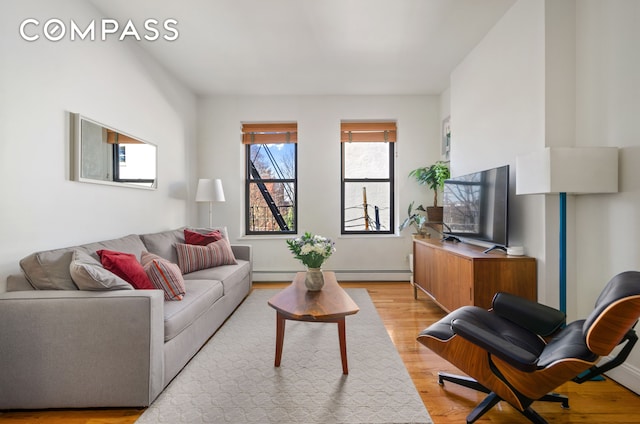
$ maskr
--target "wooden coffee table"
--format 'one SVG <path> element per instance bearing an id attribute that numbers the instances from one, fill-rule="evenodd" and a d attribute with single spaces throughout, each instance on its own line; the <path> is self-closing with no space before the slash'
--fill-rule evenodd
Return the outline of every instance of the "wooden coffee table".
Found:
<path id="1" fill-rule="evenodd" d="M 271 298 L 267 303 L 277 311 L 275 367 L 280 367 L 285 329 L 285 320 L 314 322 L 337 323 L 338 328 L 343 374 L 348 374 L 346 344 L 345 317 L 356 313 L 360 310 L 357 305 L 339 285 L 333 272 L 323 272 L 325 282 L 321 291 L 308 291 L 305 286 L 305 272 L 298 272 L 292 284 Z"/>

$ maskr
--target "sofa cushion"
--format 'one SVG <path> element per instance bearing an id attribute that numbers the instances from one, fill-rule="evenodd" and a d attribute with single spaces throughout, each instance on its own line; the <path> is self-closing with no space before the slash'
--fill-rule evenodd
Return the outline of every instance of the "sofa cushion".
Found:
<path id="1" fill-rule="evenodd" d="M 185 243 L 188 244 L 198 245 L 205 246 L 211 243 L 219 240 L 223 238 L 223 237 L 219 230 L 215 230 L 208 233 L 204 234 L 194 231 L 188 229 L 184 229 L 184 233 Z"/>
<path id="2" fill-rule="evenodd" d="M 142 266 L 134 254 L 103 249 L 96 251 L 104 268 L 112 272 L 129 283 L 136 289 L 157 289 L 150 280 Z"/>
<path id="3" fill-rule="evenodd" d="M 129 253 L 134 255 L 138 258 L 140 258 L 141 253 L 146 250 L 145 245 L 137 234 L 131 234 L 119 238 L 85 244 L 81 246 L 86 251 L 91 254 L 100 250 L 105 249 L 120 252 Z"/>
<path id="4" fill-rule="evenodd" d="M 188 273 L 202 269 L 224 265 L 233 265 L 237 264 L 230 245 L 226 239 L 222 239 L 204 246 L 177 243 L 176 246 L 178 257 L 178 265 L 183 273 Z"/>
<path id="5" fill-rule="evenodd" d="M 218 280 L 222 282 L 226 293 L 228 288 L 238 284 L 248 277 L 251 271 L 251 263 L 245 260 L 237 259 L 237 265 L 225 265 L 217 267 L 200 270 L 182 275 L 187 283 L 191 280 Z"/>
<path id="6" fill-rule="evenodd" d="M 172 263 L 162 257 L 147 252 L 143 252 L 141 258 L 142 265 L 150 280 L 156 288 L 163 290 L 165 300 L 171 301 L 174 300 L 178 301 L 183 299 L 185 292 L 185 284 L 180 270 L 177 264 Z"/>
<path id="7" fill-rule="evenodd" d="M 164 338 L 165 342 L 170 340 L 180 333 L 209 309 L 213 307 L 215 302 L 223 296 L 223 289 L 222 284 L 218 281 L 192 280 L 186 282 L 186 292 L 181 302 L 165 302 L 164 307 L 164 327 L 165 331 Z"/>
<path id="8" fill-rule="evenodd" d="M 141 235 L 140 237 L 146 247 L 146 250 L 151 253 L 158 255 L 168 260 L 173 263 L 178 263 L 178 259 L 175 244 L 178 243 L 185 243 L 184 232 L 185 227 L 183 227 L 178 229 L 155 233 Z M 218 229 L 224 237 L 227 238 L 227 232 L 226 227 L 215 227 L 205 229 L 189 228 L 189 230 L 205 234 Z"/>
<path id="9" fill-rule="evenodd" d="M 70 266 L 72 259 L 73 251 L 72 247 L 34 253 L 24 258 L 20 262 L 20 266 L 29 282 L 35 289 L 42 290 L 77 290 L 78 288 L 74 283 L 70 274 Z"/>
<path id="10" fill-rule="evenodd" d="M 80 250 L 90 254 L 102 249 L 106 249 L 134 254 L 138 257 L 145 248 L 139 236 L 133 234 L 119 238 L 77 246 L 56 249 L 34 253 L 22 259 L 19 264 L 33 288 L 44 290 L 77 290 L 69 271 L 74 250 Z"/>
<path id="11" fill-rule="evenodd" d="M 127 282 L 113 273 L 107 270 L 95 259 L 88 254 L 79 250 L 72 251 L 72 259 L 69 268 L 70 275 L 74 282 L 80 290 L 98 291 L 107 290 L 131 290 L 134 288 Z"/>

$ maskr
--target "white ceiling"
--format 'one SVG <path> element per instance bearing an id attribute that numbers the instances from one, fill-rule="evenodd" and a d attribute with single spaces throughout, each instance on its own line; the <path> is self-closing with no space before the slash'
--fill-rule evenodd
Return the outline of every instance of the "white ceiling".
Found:
<path id="1" fill-rule="evenodd" d="M 284 95 L 395 94 L 439 94 L 449 86 L 449 77 L 452 70 L 478 43 L 513 4 L 515 0 L 182 0 L 112 0 L 106 1 L 92 0 L 105 16 L 123 22 L 131 18 L 138 28 L 144 29 L 141 23 L 148 18 L 177 20 L 178 40 L 171 42 L 161 40 L 139 43 L 170 72 L 198 95 L 233 94 Z"/>

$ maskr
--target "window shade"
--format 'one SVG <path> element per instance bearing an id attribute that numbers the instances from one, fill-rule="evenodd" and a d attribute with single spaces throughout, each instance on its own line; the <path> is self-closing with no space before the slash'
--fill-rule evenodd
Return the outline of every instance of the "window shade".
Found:
<path id="1" fill-rule="evenodd" d="M 297 123 L 246 123 L 242 125 L 242 144 L 267 144 L 290 143 L 297 143 Z"/>
<path id="2" fill-rule="evenodd" d="M 395 122 L 341 122 L 341 142 L 396 142 L 397 136 L 397 128 Z"/>

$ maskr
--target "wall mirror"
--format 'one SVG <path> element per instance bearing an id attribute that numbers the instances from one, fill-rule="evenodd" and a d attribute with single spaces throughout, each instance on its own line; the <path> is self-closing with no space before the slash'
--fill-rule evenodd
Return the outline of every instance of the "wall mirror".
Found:
<path id="1" fill-rule="evenodd" d="M 78 114 L 72 114 L 74 137 L 74 161 L 73 177 L 76 181 L 150 189 L 155 189 L 157 185 L 157 146 Z"/>

